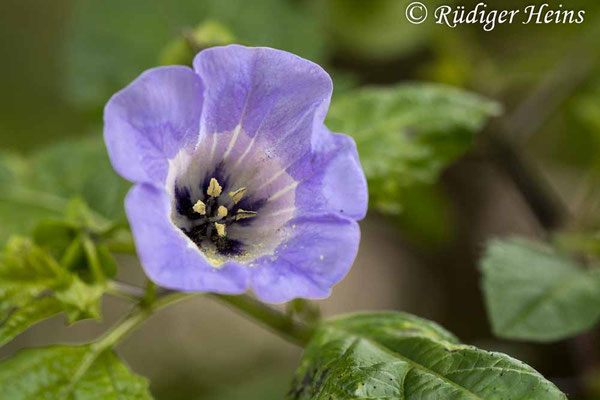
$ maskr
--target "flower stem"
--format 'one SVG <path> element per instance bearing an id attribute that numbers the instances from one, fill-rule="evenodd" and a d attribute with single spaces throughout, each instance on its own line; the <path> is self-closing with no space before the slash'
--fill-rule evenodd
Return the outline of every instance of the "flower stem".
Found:
<path id="1" fill-rule="evenodd" d="M 145 295 L 146 291 L 142 288 L 125 282 L 115 281 L 114 280 L 107 283 L 106 292 L 111 295 L 122 298 L 135 301 L 140 301 Z"/>
<path id="2" fill-rule="evenodd" d="M 136 328 L 140 324 L 150 317 L 154 312 L 171 304 L 199 294 L 197 293 L 170 292 L 171 293 L 158 298 L 153 303 L 148 303 L 143 299 L 141 305 L 136 306 L 128 315 L 117 324 L 100 339 L 91 345 L 92 349 L 97 349 L 101 351 L 113 346 L 119 341 Z"/>
<path id="3" fill-rule="evenodd" d="M 312 336 L 313 332 L 312 328 L 302 323 L 295 321 L 292 317 L 269 306 L 247 295 L 240 295 L 234 296 L 228 295 L 212 294 L 213 297 L 233 307 L 243 314 L 253 319 L 258 321 L 275 333 L 287 340 L 302 347 L 306 345 Z"/>
<path id="4" fill-rule="evenodd" d="M 239 295 L 235 296 L 227 295 L 211 294 L 211 296 L 225 303 L 250 318 L 259 322 L 273 332 L 285 339 L 300 346 L 304 347 L 313 334 L 313 330 L 310 325 L 295 320 L 294 313 L 286 313 L 273 308 L 247 295 Z M 122 282 L 116 281 L 112 281 L 108 284 L 107 292 L 112 295 L 139 302 L 142 305 L 146 303 L 153 310 L 157 308 L 156 304 L 161 304 L 165 299 L 169 299 L 173 296 L 179 295 L 187 297 L 193 295 L 193 293 L 184 293 L 161 289 L 157 290 L 151 282 L 146 289 Z M 157 301 L 152 300 L 153 293 L 156 293 Z M 160 305 L 160 309 L 164 306 Z"/>

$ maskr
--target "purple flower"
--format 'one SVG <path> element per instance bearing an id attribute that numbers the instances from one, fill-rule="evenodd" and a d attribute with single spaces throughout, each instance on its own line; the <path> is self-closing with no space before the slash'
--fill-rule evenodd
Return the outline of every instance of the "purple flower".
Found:
<path id="1" fill-rule="evenodd" d="M 357 253 L 360 233 L 356 221 L 364 217 L 367 204 L 366 183 L 352 138 L 329 132 L 323 123 L 332 91 L 332 83 L 327 73 L 317 65 L 287 52 L 266 48 L 254 48 L 233 45 L 205 50 L 196 55 L 192 69 L 180 66 L 162 67 L 149 70 L 111 98 L 105 109 L 105 139 L 113 166 L 125 178 L 136 183 L 127 196 L 126 209 L 142 264 L 149 277 L 160 286 L 180 290 L 240 294 L 251 288 L 262 301 L 283 302 L 298 297 L 324 299 L 348 271 Z"/>

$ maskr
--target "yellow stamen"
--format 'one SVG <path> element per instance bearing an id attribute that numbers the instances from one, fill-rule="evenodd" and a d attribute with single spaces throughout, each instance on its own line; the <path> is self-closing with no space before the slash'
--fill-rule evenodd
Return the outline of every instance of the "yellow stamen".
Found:
<path id="1" fill-rule="evenodd" d="M 217 215 L 219 218 L 223 218 L 227 216 L 228 212 L 228 209 L 224 206 L 222 205 L 218 207 L 217 211 Z"/>
<path id="2" fill-rule="evenodd" d="M 226 236 L 225 225 L 226 224 L 216 223 L 214 224 L 217 231 L 218 236 L 223 237 L 225 237 Z"/>
<path id="3" fill-rule="evenodd" d="M 257 214 L 256 212 L 252 211 L 248 211 L 241 209 L 239 209 L 236 214 L 235 217 L 236 220 L 255 217 Z"/>
<path id="4" fill-rule="evenodd" d="M 238 203 L 243 197 L 245 194 L 247 190 L 246 186 L 241 188 L 235 191 L 229 193 L 230 198 L 233 200 L 234 204 Z"/>
<path id="5" fill-rule="evenodd" d="M 198 200 L 194 205 L 193 207 L 192 207 L 195 212 L 201 214 L 201 215 L 205 215 L 206 213 L 206 205 L 200 200 Z"/>
<path id="6" fill-rule="evenodd" d="M 212 197 L 219 197 L 222 191 L 222 188 L 218 182 L 214 177 L 210 181 L 209 186 L 207 192 L 208 195 Z"/>

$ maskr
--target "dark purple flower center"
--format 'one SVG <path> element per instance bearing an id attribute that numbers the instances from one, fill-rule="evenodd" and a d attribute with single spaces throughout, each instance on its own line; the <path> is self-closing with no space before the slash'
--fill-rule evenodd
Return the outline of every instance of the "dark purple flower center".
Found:
<path id="1" fill-rule="evenodd" d="M 244 186 L 224 194 L 223 188 L 217 179 L 213 177 L 202 186 L 205 195 L 198 199 L 192 199 L 189 190 L 175 186 L 177 212 L 182 216 L 186 217 L 190 222 L 190 227 L 179 228 L 199 247 L 205 247 L 207 241 L 211 242 L 219 254 L 227 256 L 242 255 L 244 244 L 240 241 L 228 236 L 227 232 L 233 224 L 243 224 L 257 215 L 256 211 L 245 209 L 250 207 L 259 208 L 260 204 L 251 205 L 243 199 L 247 190 Z"/>

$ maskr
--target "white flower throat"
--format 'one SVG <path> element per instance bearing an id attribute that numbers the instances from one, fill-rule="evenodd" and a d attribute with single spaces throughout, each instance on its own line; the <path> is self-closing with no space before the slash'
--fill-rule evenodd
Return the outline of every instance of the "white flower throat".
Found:
<path id="1" fill-rule="evenodd" d="M 230 259 L 250 266 L 252 261 L 262 256 L 272 255 L 276 248 L 290 234 L 285 224 L 296 215 L 295 190 L 299 183 L 286 172 L 290 165 L 272 155 L 271 144 L 249 136 L 240 128 L 228 133 L 213 134 L 202 138 L 195 148 L 182 150 L 170 163 L 166 186 L 167 191 L 171 194 L 171 221 L 191 240 L 190 245 L 198 248 L 216 268 Z"/>

